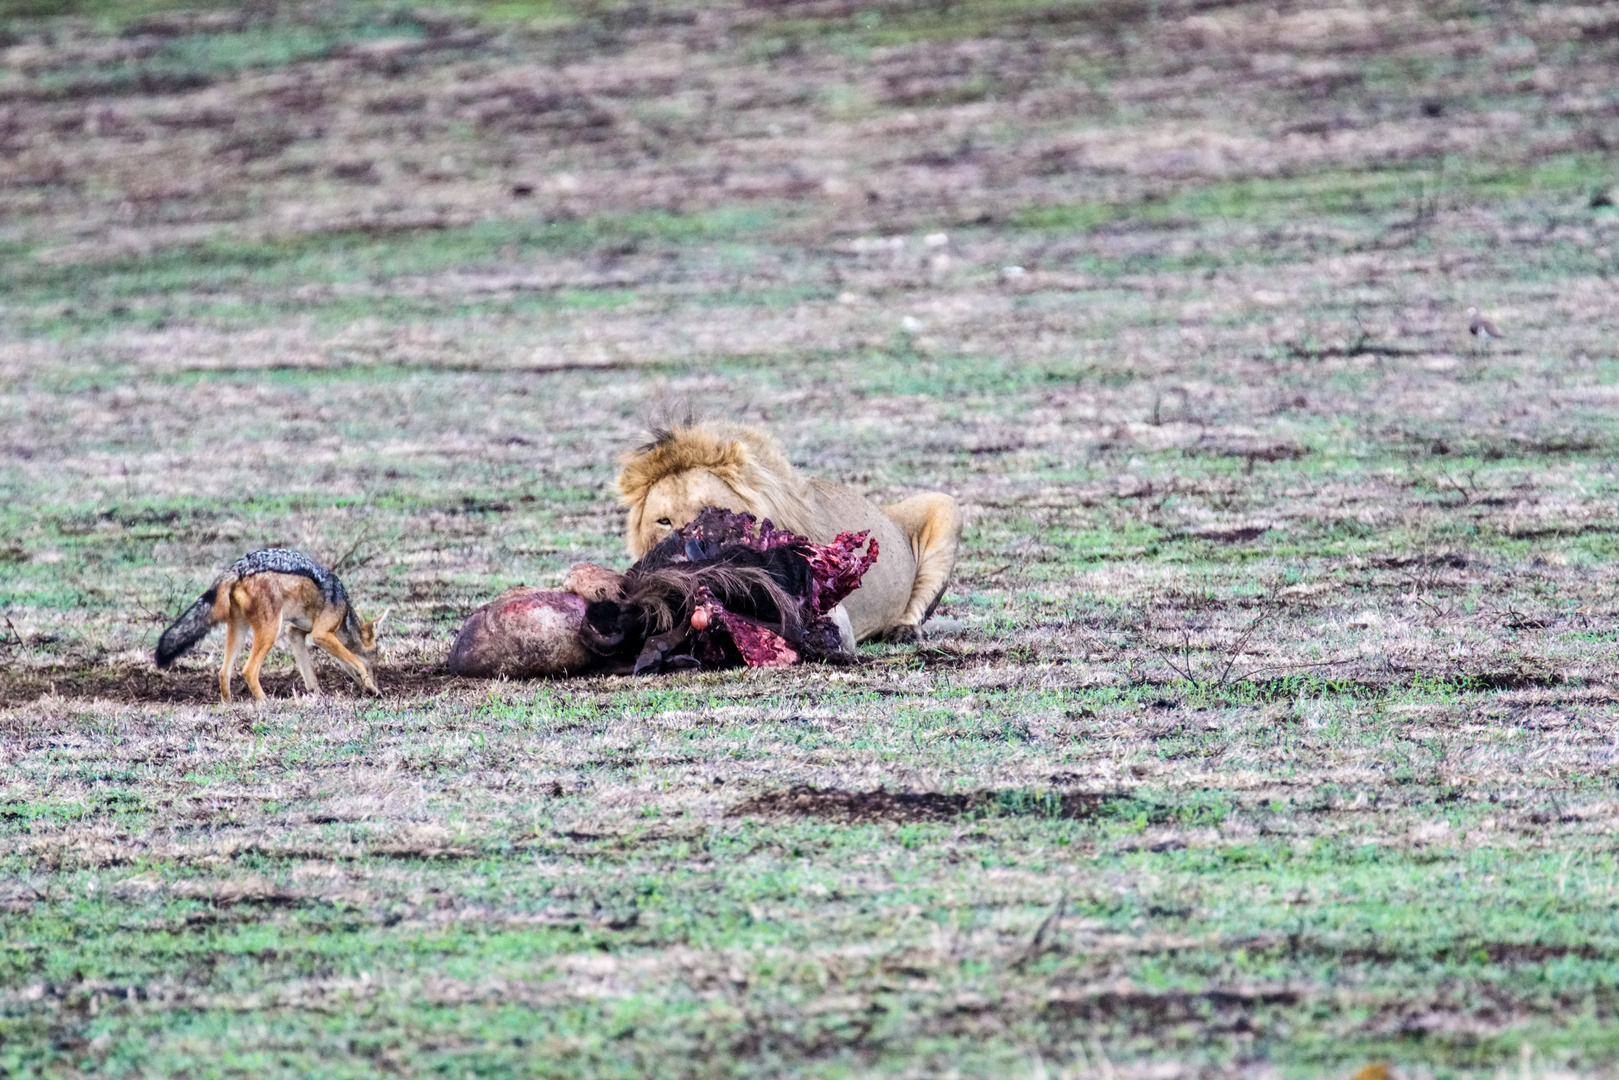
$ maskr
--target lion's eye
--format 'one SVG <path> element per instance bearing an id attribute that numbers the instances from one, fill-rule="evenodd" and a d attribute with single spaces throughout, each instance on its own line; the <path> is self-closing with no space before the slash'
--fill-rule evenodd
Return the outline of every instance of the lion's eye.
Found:
<path id="1" fill-rule="evenodd" d="M 671 527 L 672 523 L 670 519 L 666 517 L 657 520 L 657 524 L 666 527 Z"/>

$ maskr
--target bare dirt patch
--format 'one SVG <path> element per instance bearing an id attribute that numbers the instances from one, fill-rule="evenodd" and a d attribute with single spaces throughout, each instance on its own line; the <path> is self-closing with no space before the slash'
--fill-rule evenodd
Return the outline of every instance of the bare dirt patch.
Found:
<path id="1" fill-rule="evenodd" d="M 943 821 L 977 812 L 989 812 L 1011 805 L 1004 792 L 978 791 L 968 793 L 896 792 L 883 789 L 859 792 L 800 785 L 786 790 L 761 794 L 734 804 L 724 812 L 727 817 L 761 816 L 788 816 L 811 817 L 851 823 Z M 1059 792 L 1027 802 L 1043 815 L 1060 818 L 1080 819 L 1094 816 L 1107 800 L 1106 794 Z"/>
<path id="2" fill-rule="evenodd" d="M 130 704 L 213 704 L 219 700 L 218 673 L 183 669 L 159 671 L 152 667 L 106 665 L 0 670 L 0 707 L 15 707 L 49 696 Z M 458 678 L 439 666 L 395 667 L 379 666 L 374 674 L 379 687 L 386 694 L 426 698 L 448 690 L 468 689 L 474 681 Z M 293 698 L 306 693 L 296 672 L 266 673 L 261 673 L 261 684 L 270 699 Z M 321 693 L 343 698 L 364 697 L 337 671 L 321 671 Z M 233 692 L 237 699 L 252 699 L 237 671 Z"/>

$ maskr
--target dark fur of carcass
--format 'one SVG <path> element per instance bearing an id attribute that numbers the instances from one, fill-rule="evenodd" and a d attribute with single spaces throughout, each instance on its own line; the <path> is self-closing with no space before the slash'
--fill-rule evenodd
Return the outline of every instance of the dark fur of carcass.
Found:
<path id="1" fill-rule="evenodd" d="M 447 659 L 450 671 L 471 677 L 557 677 L 589 673 L 637 673 L 752 666 L 782 666 L 807 660 L 837 662 L 853 659 L 830 613 L 853 590 L 878 556 L 877 543 L 865 533 L 845 533 L 822 545 L 742 514 L 710 508 L 661 543 L 623 574 L 589 563 L 571 568 L 560 592 L 518 586 L 473 612 L 463 624 Z"/>
<path id="2" fill-rule="evenodd" d="M 847 659 L 836 625 L 827 614 L 858 585 L 860 577 L 877 557 L 876 544 L 864 534 L 843 534 L 831 545 L 817 545 L 748 516 L 708 507 L 692 522 L 662 541 L 625 573 L 620 597 L 592 602 L 585 608 L 588 644 L 603 657 L 602 670 L 644 672 L 730 667 L 752 662 L 741 642 L 782 640 L 798 659 L 838 662 Z M 714 622 L 704 630 L 693 629 L 690 620 L 699 606 L 714 612 Z"/>

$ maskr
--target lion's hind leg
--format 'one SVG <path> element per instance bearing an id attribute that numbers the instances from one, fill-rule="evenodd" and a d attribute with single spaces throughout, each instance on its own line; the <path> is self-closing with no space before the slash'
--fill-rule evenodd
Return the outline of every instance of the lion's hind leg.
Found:
<path id="1" fill-rule="evenodd" d="M 909 600 L 900 619 L 884 636 L 890 640 L 914 640 L 919 637 L 919 628 L 931 613 L 945 590 L 954 567 L 963 523 L 959 507 L 954 497 L 934 492 L 916 495 L 884 508 L 885 512 L 909 538 L 917 570 Z"/>

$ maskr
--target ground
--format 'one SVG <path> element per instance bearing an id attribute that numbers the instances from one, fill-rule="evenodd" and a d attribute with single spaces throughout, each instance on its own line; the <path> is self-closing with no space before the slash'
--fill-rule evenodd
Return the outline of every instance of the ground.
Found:
<path id="1" fill-rule="evenodd" d="M 23 1076 L 1311 1077 L 1619 1075 L 1619 792 L 1615 641 L 1619 418 L 1619 5 L 1468 3 L 1343 7 L 1163 0 L 220 5 L 186 13 L 149 0 L 8 0 L 0 33 L 0 1073 Z M 925 644 L 865 648 L 858 666 L 527 683 L 456 681 L 441 666 L 460 620 L 511 584 L 555 584 L 574 561 L 625 565 L 613 462 L 657 421 L 694 412 L 768 427 L 801 467 L 888 500 L 924 488 L 955 492 L 969 517 L 960 566 Z M 286 650 L 271 654 L 267 706 L 215 703 L 220 634 L 166 673 L 149 660 L 159 630 L 244 550 L 295 545 L 336 567 L 364 616 L 389 607 L 377 701 L 320 662 L 323 696 L 300 697 Z M 1501 326 L 1499 341 L 1467 336 L 1470 304 Z"/>

